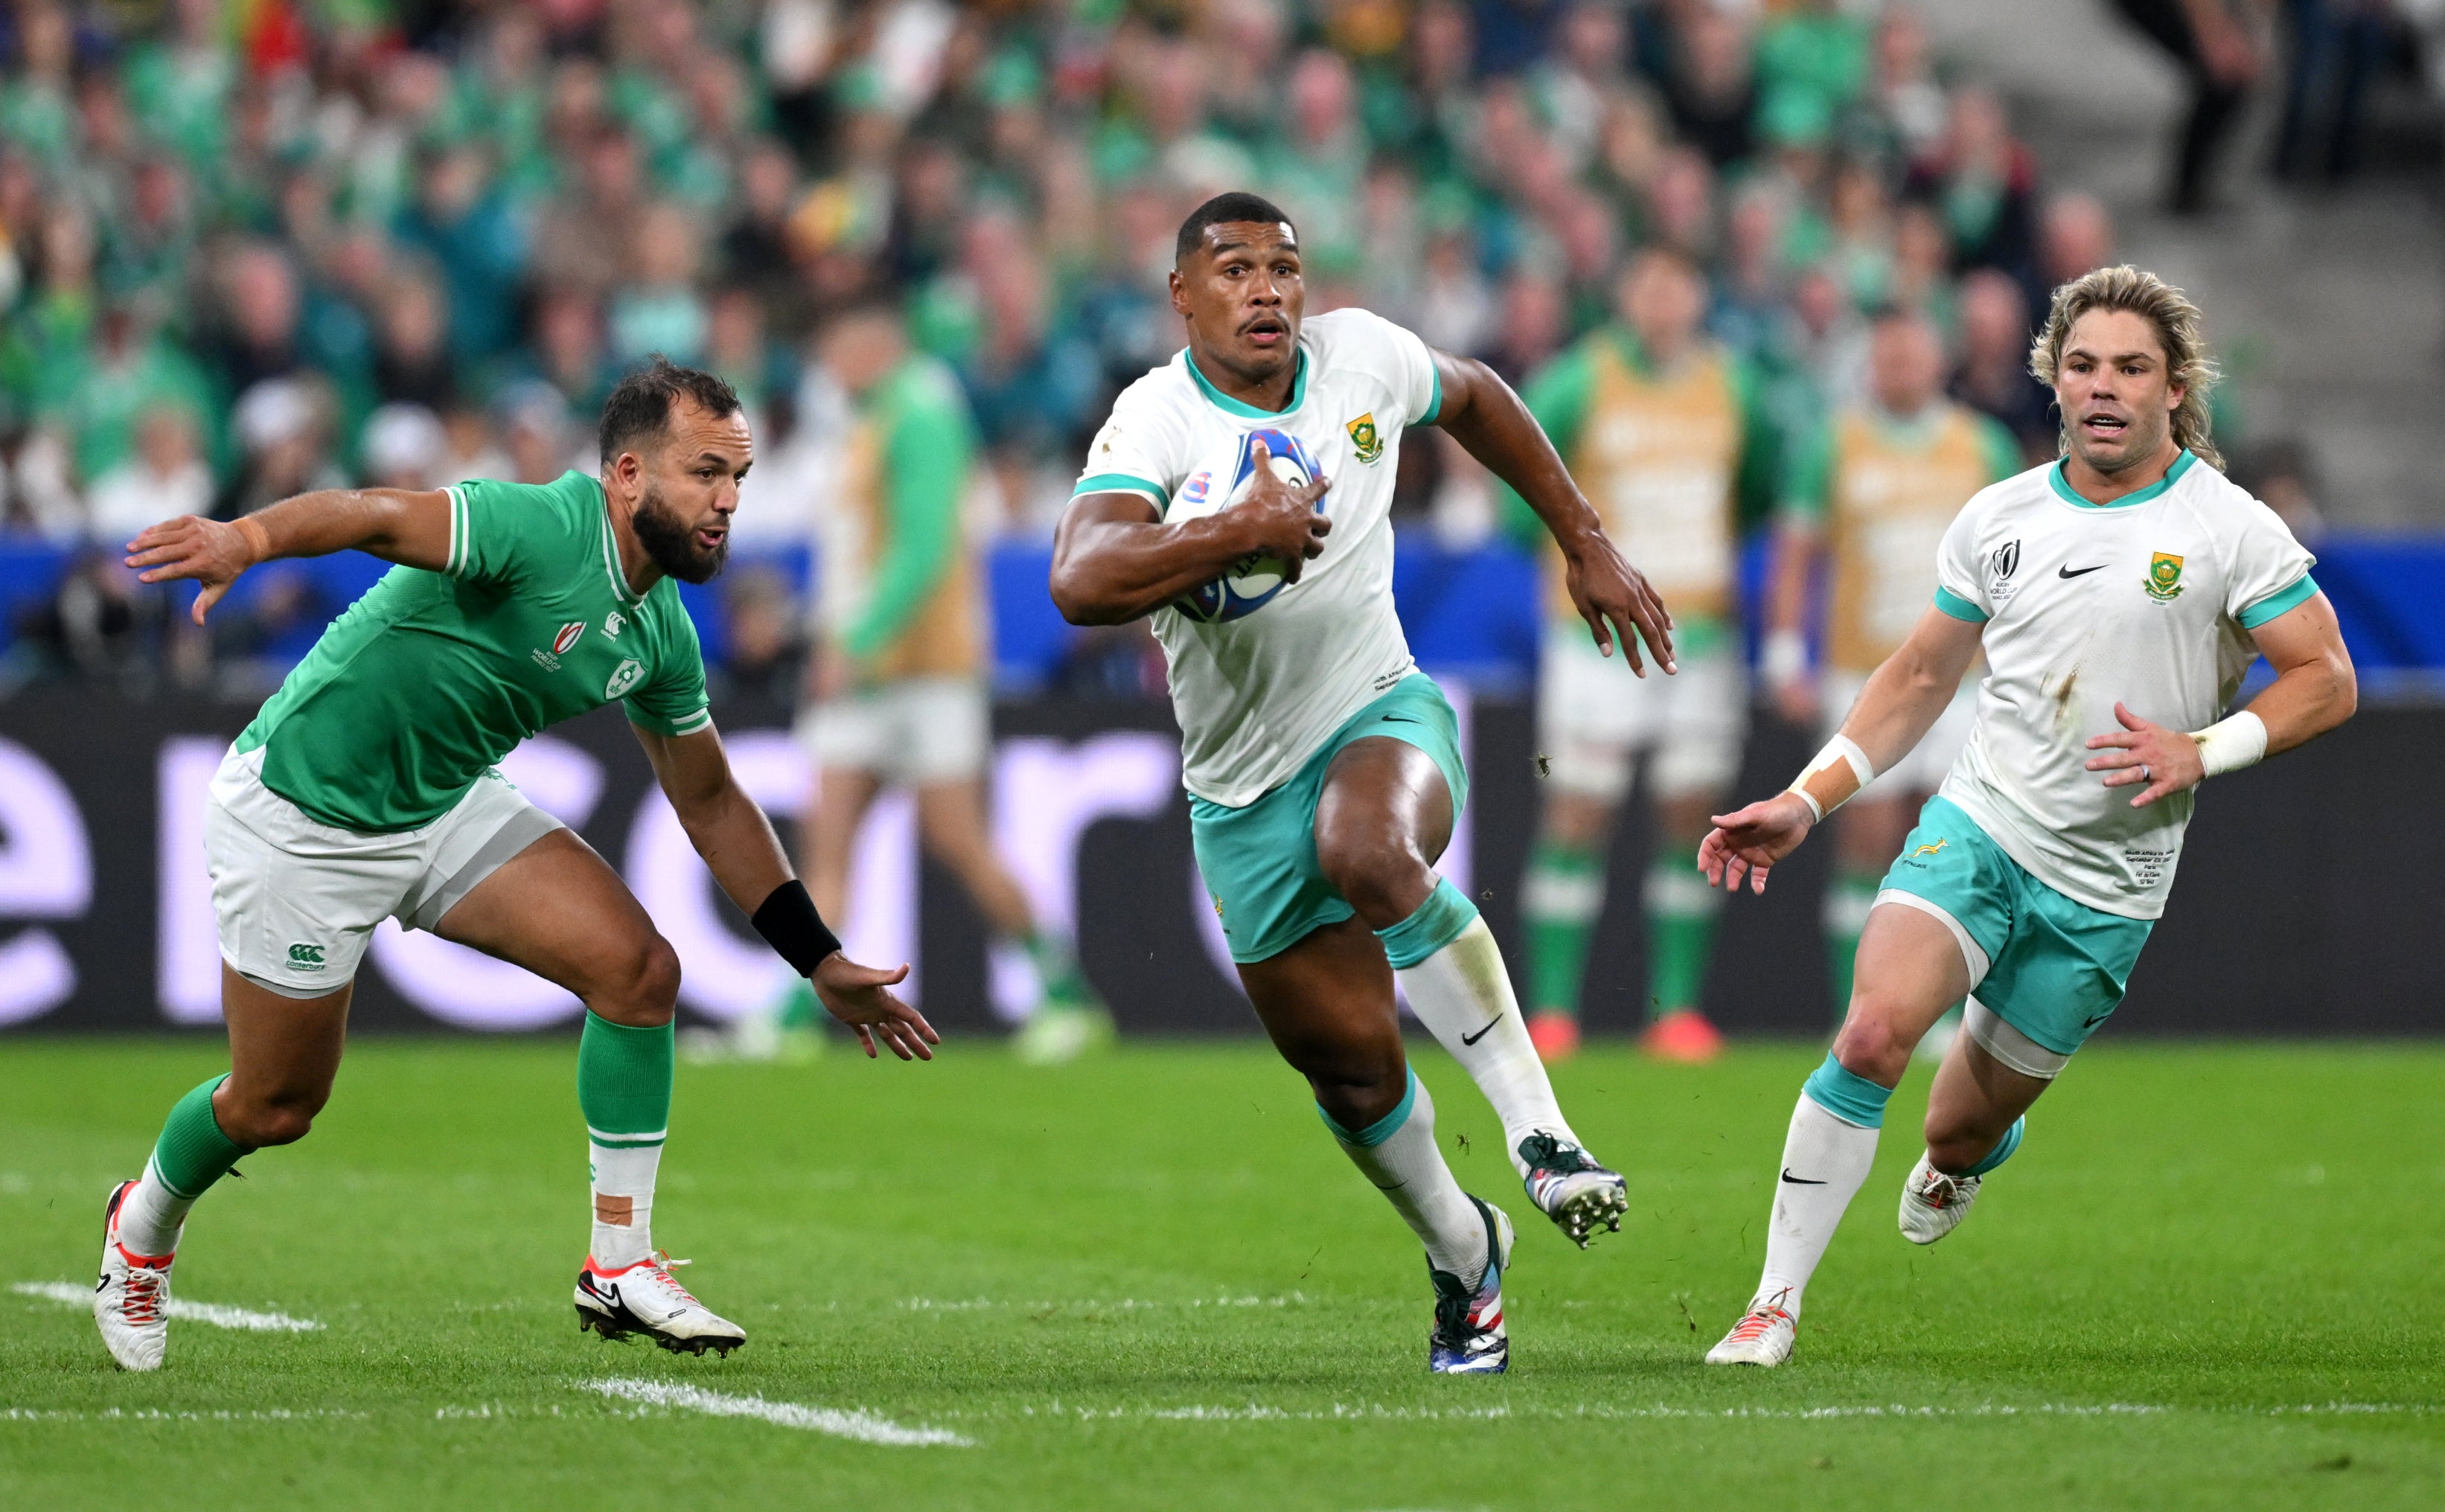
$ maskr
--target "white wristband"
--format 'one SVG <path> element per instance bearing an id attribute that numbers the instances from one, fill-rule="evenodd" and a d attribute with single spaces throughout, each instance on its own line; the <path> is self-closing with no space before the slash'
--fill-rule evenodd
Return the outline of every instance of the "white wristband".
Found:
<path id="1" fill-rule="evenodd" d="M 2253 713 L 2244 710 L 2191 735 L 2197 744 L 2203 766 L 2203 777 L 2213 776 L 2253 765 L 2265 757 L 2268 737 L 2264 721 Z"/>
<path id="2" fill-rule="evenodd" d="M 1869 785 L 1876 775 L 1875 768 L 1862 748 L 1847 737 L 1838 733 L 1803 770 L 1787 790 L 1803 799 L 1818 821 Z"/>
<path id="3" fill-rule="evenodd" d="M 1809 663 L 1806 636 L 1795 630 L 1779 630 L 1767 634 L 1761 648 L 1760 671 L 1770 686 L 1798 681 L 1807 673 Z"/>

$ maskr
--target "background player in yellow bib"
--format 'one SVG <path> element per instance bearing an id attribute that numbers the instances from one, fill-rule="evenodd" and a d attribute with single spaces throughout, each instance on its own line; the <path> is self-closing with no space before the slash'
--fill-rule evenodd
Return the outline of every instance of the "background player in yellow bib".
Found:
<path id="1" fill-rule="evenodd" d="M 990 623 L 981 557 L 962 517 L 975 450 L 975 429 L 956 375 L 938 358 L 911 349 L 897 303 L 872 294 L 835 312 L 819 342 L 824 364 L 855 406 L 844 475 L 820 501 L 823 632 L 801 733 L 818 767 L 816 800 L 806 809 L 801 836 L 811 893 L 828 919 L 845 917 L 854 840 L 868 808 L 886 785 L 913 788 L 923 846 L 957 876 L 998 936 L 1029 951 L 1041 995 L 1016 1039 L 1019 1056 L 1035 1062 L 1064 1061 L 1111 1038 L 1110 1017 L 1079 971 L 1069 941 L 1037 925 L 1026 896 L 993 847 L 984 792 L 991 751 Z M 793 989 L 784 1026 L 814 1007 L 804 989 Z"/>
<path id="2" fill-rule="evenodd" d="M 1900 646 L 1935 591 L 1935 551 L 1959 510 L 1979 490 L 2022 470 L 2016 443 L 1996 421 L 1942 397 L 1944 353 L 1940 336 L 1919 313 L 1895 309 L 1879 316 L 1871 334 L 1868 397 L 1844 406 L 1794 449 L 1782 511 L 1761 670 L 1783 717 L 1798 725 L 1820 724 L 1825 737 L 1838 732 L 1871 674 Z M 1916 747 L 1881 772 L 1836 822 L 1836 870 L 1824 900 L 1822 918 L 1837 1014 L 1849 1004 L 1856 947 L 1884 874 L 1924 798 L 1934 792 L 1971 733 L 1978 681 L 1973 668 Z M 1830 562 L 1829 581 L 1823 585 L 1821 654 L 1812 674 L 1808 627 L 1819 566 Z M 1922 1054 L 1939 1055 L 1949 1036 L 1938 1031 L 1922 1041 Z"/>
<path id="3" fill-rule="evenodd" d="M 906 975 L 849 962 L 795 877 L 766 816 L 735 780 L 707 706 L 700 649 L 673 581 L 705 582 L 720 570 L 754 443 L 739 399 L 720 379 L 657 359 L 614 388 L 599 424 L 601 470 L 534 486 L 479 480 L 439 491 L 330 490 L 297 495 L 231 524 L 187 516 L 147 529 L 128 549 L 145 581 L 196 580 L 196 622 L 252 565 L 356 548 L 397 565 L 327 631 L 229 751 L 213 781 L 205 829 L 233 1071 L 198 1085 L 173 1108 L 144 1173 L 110 1194 L 95 1316 L 107 1348 L 124 1369 L 156 1370 L 165 1355 L 171 1271 L 189 1209 L 242 1155 L 302 1139 L 329 1097 L 344 1046 L 354 973 L 383 918 L 482 950 L 565 987 L 586 1004 L 575 1087 L 587 1134 L 595 1223 L 573 1298 L 581 1325 L 613 1338 L 641 1332 L 671 1350 L 729 1352 L 745 1332 L 708 1310 L 671 1276 L 651 1237 L 650 1213 L 671 1106 L 679 958 L 615 871 L 568 828 L 523 798 L 494 765 L 546 725 L 621 702 L 681 825 L 723 891 L 867 1045 L 930 1059 L 931 1027 L 887 990 Z M 434 1214 L 401 1214 L 404 1234 L 427 1233 Z"/>
<path id="4" fill-rule="evenodd" d="M 1591 939 L 1603 909 L 1607 846 L 1639 756 L 1649 756 L 1657 833 L 1643 890 L 1649 963 L 1647 1049 L 1674 1059 L 1706 1059 L 1721 1038 L 1698 1010 L 1719 900 L 1682 863 L 1737 773 L 1748 716 L 1745 657 L 1738 627 L 1737 564 L 1742 525 L 1771 507 L 1778 463 L 1775 431 L 1764 416 L 1758 379 L 1737 356 L 1702 335 L 1707 286 L 1681 253 L 1657 248 L 1635 256 L 1618 283 L 1621 321 L 1588 335 L 1530 383 L 1523 396 L 1613 538 L 1645 571 L 1674 617 L 1679 671 L 1671 679 L 1634 679 L 1618 660 L 1601 658 L 1579 627 L 1557 552 L 1546 551 L 1549 610 L 1539 680 L 1539 739 L 1547 763 L 1540 828 L 1523 885 L 1533 1039 L 1549 1061 L 1575 1050 L 1582 977 Z M 1519 524 L 1536 525 L 1527 510 L 1514 510 Z"/>

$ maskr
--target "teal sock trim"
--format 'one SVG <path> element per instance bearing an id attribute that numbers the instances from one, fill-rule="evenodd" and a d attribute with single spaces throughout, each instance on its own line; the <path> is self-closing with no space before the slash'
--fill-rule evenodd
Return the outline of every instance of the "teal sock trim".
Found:
<path id="1" fill-rule="evenodd" d="M 1802 1093 L 1842 1121 L 1866 1129 L 1881 1129 L 1885 1107 L 1893 1092 L 1847 1069 L 1829 1052 L 1823 1063 L 1805 1082 Z"/>
<path id="2" fill-rule="evenodd" d="M 152 1163 L 163 1185 L 180 1199 L 196 1199 L 250 1151 L 228 1138 L 217 1123 L 212 1105 L 213 1094 L 229 1074 L 224 1073 L 203 1082 L 181 1097 L 168 1115 L 157 1144 Z"/>
<path id="3" fill-rule="evenodd" d="M 665 1135 L 672 1098 L 675 1036 L 673 1024 L 644 1029 L 616 1024 L 588 1010 L 578 1054 L 577 1085 L 579 1103 L 590 1136 L 607 1145 L 660 1143 Z"/>
<path id="4" fill-rule="evenodd" d="M 1393 969 L 1403 970 L 1426 960 L 1457 939 L 1480 915 L 1477 906 L 1447 879 L 1440 879 L 1428 897 L 1411 915 L 1389 928 L 1376 931 Z"/>
<path id="5" fill-rule="evenodd" d="M 1362 1130 L 1353 1132 L 1342 1126 L 1318 1104 L 1316 1111 L 1335 1139 L 1347 1145 L 1363 1148 L 1374 1148 L 1391 1137 L 1406 1124 L 1413 1109 L 1420 1085 L 1412 1070 L 1408 1075 L 1404 1095 L 1392 1111 Z"/>
<path id="6" fill-rule="evenodd" d="M 2013 1123 L 1992 1150 L 1969 1169 L 1957 1174 L 1968 1177 L 1977 1177 L 1985 1175 L 2009 1159 L 2021 1146 L 2025 1132 L 2025 1115 Z"/>

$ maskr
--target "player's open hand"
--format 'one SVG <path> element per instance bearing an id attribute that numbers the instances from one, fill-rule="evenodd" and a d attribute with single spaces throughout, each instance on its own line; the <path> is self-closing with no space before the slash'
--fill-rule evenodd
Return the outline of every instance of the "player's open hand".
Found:
<path id="1" fill-rule="evenodd" d="M 1254 474 L 1246 498 L 1232 511 L 1245 518 L 1257 536 L 1255 551 L 1277 558 L 1284 564 L 1286 584 L 1298 582 L 1305 561 L 1320 555 L 1333 522 L 1316 507 L 1332 484 L 1322 476 L 1296 488 L 1271 469 L 1271 455 L 1264 441 L 1257 439 L 1251 445 L 1251 461 Z"/>
<path id="2" fill-rule="evenodd" d="M 2107 788 L 2146 784 L 2130 802 L 2135 809 L 2194 786 L 2205 777 L 2203 759 L 2197 742 L 2190 734 L 2145 721 L 2118 701 L 2114 710 L 2122 729 L 2090 737 L 2085 746 L 2100 753 L 2085 761 L 2086 769 L 2107 774 L 2101 780 Z"/>
<path id="3" fill-rule="evenodd" d="M 222 597 L 240 573 L 269 554 L 261 525 L 244 520 L 226 524 L 189 514 L 150 526 L 128 544 L 125 566 L 140 569 L 140 580 L 145 584 L 191 578 L 203 586 L 190 612 L 196 625 L 203 625 L 208 609 Z"/>
<path id="4" fill-rule="evenodd" d="M 1669 675 L 1677 671 L 1671 642 L 1672 618 L 1647 579 L 1624 558 L 1609 538 L 1593 530 L 1578 542 L 1563 544 L 1567 588 L 1576 608 L 1588 625 L 1600 653 L 1612 655 L 1616 638 L 1634 674 L 1645 677 L 1637 642 L 1643 637 L 1657 664 Z"/>
<path id="5" fill-rule="evenodd" d="M 854 1032 L 868 1057 L 876 1058 L 878 1038 L 903 1059 L 932 1059 L 931 1047 L 941 1039 L 922 1015 L 887 990 L 905 980 L 910 970 L 906 964 L 888 970 L 857 964 L 837 950 L 821 961 L 811 980 L 815 995 L 832 1016 Z"/>
<path id="6" fill-rule="evenodd" d="M 1745 874 L 1754 894 L 1764 893 L 1771 868 L 1795 850 L 1815 823 L 1805 801 L 1788 791 L 1726 815 L 1715 816 L 1709 821 L 1714 827 L 1700 845 L 1696 863 L 1709 885 L 1736 892 Z"/>

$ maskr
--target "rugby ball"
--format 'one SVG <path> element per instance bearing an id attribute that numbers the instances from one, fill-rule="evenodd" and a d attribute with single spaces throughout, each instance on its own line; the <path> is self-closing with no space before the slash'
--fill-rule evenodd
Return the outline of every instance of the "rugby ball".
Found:
<path id="1" fill-rule="evenodd" d="M 1296 489 L 1314 480 L 1319 474 L 1309 448 L 1296 437 L 1280 429 L 1265 428 L 1241 434 L 1229 456 L 1217 459 L 1217 466 L 1193 472 L 1178 493 L 1167 519 L 1185 520 L 1219 513 L 1243 501 L 1255 480 L 1255 443 L 1261 441 L 1268 452 L 1270 470 Z M 1285 585 L 1286 566 L 1275 556 L 1257 552 L 1240 560 L 1224 574 L 1176 600 L 1172 607 L 1185 617 L 1200 623 L 1223 623 L 1253 613 L 1274 598 Z M 1316 509 L 1323 513 L 1325 500 L 1318 498 Z"/>

